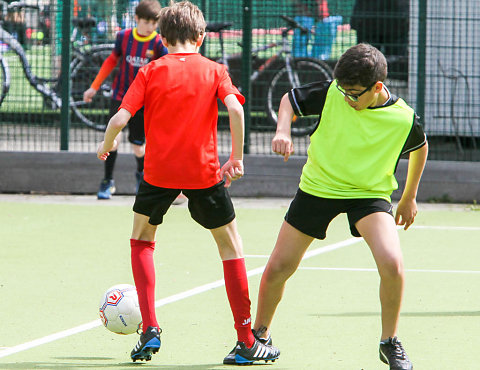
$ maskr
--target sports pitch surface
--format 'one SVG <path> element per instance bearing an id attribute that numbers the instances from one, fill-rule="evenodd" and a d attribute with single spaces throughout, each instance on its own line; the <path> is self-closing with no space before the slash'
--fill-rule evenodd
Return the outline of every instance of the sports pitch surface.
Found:
<path id="1" fill-rule="evenodd" d="M 92 196 L 2 195 L 0 199 L 0 310 L 2 321 L 0 328 L 0 369 L 99 369 L 104 368 L 119 369 L 135 367 L 165 369 L 228 369 L 221 361 L 235 343 L 235 335 L 222 278 L 222 267 L 211 234 L 192 221 L 185 205 L 173 206 L 158 230 L 155 256 L 157 275 L 157 316 L 163 330 L 161 350 L 147 363 L 130 363 L 129 354 L 139 337 L 135 334 L 124 336 L 111 333 L 101 326 L 98 316 L 98 306 L 101 295 L 111 285 L 133 282 L 129 262 L 129 242 L 132 220 L 131 206 L 134 197 L 115 197 L 110 201 L 98 201 Z M 274 364 L 257 363 L 264 369 L 388 369 L 378 358 L 378 342 L 380 331 L 380 310 L 378 298 L 378 275 L 368 248 L 361 238 L 351 238 L 345 217 L 341 215 L 332 222 L 325 241 L 314 241 L 298 270 L 289 281 L 272 326 L 273 341 L 283 353 Z M 407 231 L 399 230 L 405 260 L 406 286 L 399 335 L 416 369 L 479 369 L 478 358 L 480 319 L 480 209 L 471 205 L 440 205 L 420 204 L 415 224 Z M 261 272 L 272 249 L 289 200 L 285 199 L 234 199 L 240 233 L 243 238 L 254 318 Z"/>

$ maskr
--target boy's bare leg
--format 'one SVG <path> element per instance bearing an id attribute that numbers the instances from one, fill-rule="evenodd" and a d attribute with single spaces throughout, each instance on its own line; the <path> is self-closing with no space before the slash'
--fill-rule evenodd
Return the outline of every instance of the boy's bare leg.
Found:
<path id="1" fill-rule="evenodd" d="M 279 357 L 280 353 L 274 346 L 268 346 L 255 338 L 251 329 L 251 304 L 249 296 L 248 281 L 243 253 L 243 248 L 241 239 L 237 231 L 236 221 L 234 220 L 228 224 L 218 228 L 210 230 L 217 244 L 220 256 L 223 264 L 224 276 L 226 291 L 233 317 L 238 341 L 233 350 L 224 359 L 224 364 L 250 364 L 256 361 L 273 361 Z"/>
<path id="2" fill-rule="evenodd" d="M 131 238 L 138 240 L 150 241 L 154 242 L 157 228 L 157 225 L 152 225 L 148 222 L 150 217 L 134 212 L 134 218 L 132 234 Z"/>
<path id="3" fill-rule="evenodd" d="M 132 235 L 130 242 L 131 248 L 131 262 L 132 270 L 137 292 L 143 324 L 143 331 L 137 344 L 131 352 L 131 358 L 134 362 L 137 360 L 144 360 L 149 361 L 152 355 L 159 351 L 161 344 L 160 336 L 161 330 L 157 321 L 155 310 L 155 270 L 153 254 L 155 247 L 155 243 L 154 239 L 157 226 L 148 223 L 149 217 L 134 212 L 134 221 Z"/>
<path id="4" fill-rule="evenodd" d="M 210 230 L 216 242 L 219 252 L 220 256 L 223 261 L 238 258 L 243 258 L 243 250 L 242 241 L 237 229 L 236 220 L 234 220 L 228 224 L 221 227 Z"/>
<path id="5" fill-rule="evenodd" d="M 234 319 L 234 325 L 237 332 L 237 337 L 238 341 L 243 342 L 249 349 L 254 343 L 254 338 L 251 329 L 251 304 L 249 296 L 248 281 L 243 253 L 243 249 L 242 242 L 237 230 L 236 219 L 226 225 L 210 230 L 216 242 L 223 265 L 224 276 L 226 291 L 230 306 Z"/>
<path id="6" fill-rule="evenodd" d="M 157 226 L 148 223 L 149 217 L 134 212 L 134 222 L 131 240 L 130 239 L 131 249 L 131 259 L 132 271 L 137 291 L 144 328 L 145 331 L 149 326 L 158 326 L 158 324 L 155 313 L 155 269 L 153 256 L 155 247 L 155 234 Z"/>
<path id="7" fill-rule="evenodd" d="M 144 157 L 145 153 L 145 146 L 143 145 L 131 144 L 132 150 L 135 156 L 139 158 Z"/>
<path id="8" fill-rule="evenodd" d="M 256 318 L 254 328 L 260 338 L 267 338 L 269 329 L 276 309 L 283 295 L 286 282 L 291 275 L 295 272 L 307 249 L 314 239 L 314 238 L 303 233 L 284 221 L 280 230 L 275 247 L 269 259 L 261 280 L 258 298 L 258 302 Z"/>
<path id="9" fill-rule="evenodd" d="M 404 273 L 403 258 L 400 246 L 399 238 L 394 219 L 391 215 L 384 212 L 377 212 L 369 215 L 358 221 L 355 225 L 369 246 L 375 260 L 381 280 L 380 283 L 380 297 L 382 313 L 382 329 L 381 340 L 396 336 L 404 285 Z"/>
<path id="10" fill-rule="evenodd" d="M 140 184 L 144 177 L 144 165 L 145 147 L 144 145 L 140 145 L 134 144 L 132 142 L 131 146 L 133 150 L 134 155 L 136 162 L 137 168 L 135 174 L 136 182 L 135 193 L 138 193 L 138 190 L 140 186 Z"/>

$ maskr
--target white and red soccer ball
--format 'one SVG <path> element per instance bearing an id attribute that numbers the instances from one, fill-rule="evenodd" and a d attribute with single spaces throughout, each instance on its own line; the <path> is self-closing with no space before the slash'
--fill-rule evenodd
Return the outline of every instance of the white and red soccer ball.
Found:
<path id="1" fill-rule="evenodd" d="M 102 297 L 100 301 L 99 315 L 104 326 L 109 330 L 118 334 L 131 334 L 136 332 L 141 326 L 142 320 L 138 300 L 137 292 L 134 286 L 127 284 L 118 284 L 108 289 Z"/>

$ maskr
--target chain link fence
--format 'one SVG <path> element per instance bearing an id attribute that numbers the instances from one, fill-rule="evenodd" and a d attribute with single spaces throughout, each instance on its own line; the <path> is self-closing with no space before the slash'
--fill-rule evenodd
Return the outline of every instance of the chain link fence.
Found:
<path id="1" fill-rule="evenodd" d="M 246 152 L 254 154 L 271 155 L 270 143 L 275 130 L 276 110 L 282 95 L 292 87 L 292 79 L 301 84 L 319 79 L 329 79 L 336 61 L 345 50 L 358 42 L 369 42 L 384 52 L 389 63 L 389 76 L 387 84 L 392 92 L 404 98 L 420 114 L 430 142 L 430 159 L 479 161 L 480 113 L 479 92 L 480 64 L 475 62 L 480 58 L 480 9 L 474 0 L 449 1 L 445 0 L 238 0 L 223 1 L 196 0 L 196 4 L 202 9 L 209 26 L 207 36 L 200 52 L 209 58 L 228 65 L 233 81 L 247 97 L 246 112 Z M 125 0 L 27 0 L 23 2 L 0 1 L 1 7 L 0 49 L 0 151 L 49 151 L 94 152 L 103 135 L 102 128 L 108 120 L 109 84 L 114 76 L 109 77 L 91 104 L 82 104 L 82 95 L 94 79 L 103 61 L 111 52 L 116 31 L 135 26 L 134 10 L 139 1 Z M 293 124 L 296 155 L 306 155 L 309 141 L 308 130 L 316 124 L 314 119 L 299 119 Z M 218 123 L 220 154 L 228 154 L 230 149 L 227 114 L 220 102 Z M 121 151 L 128 151 L 128 145 L 123 145 Z M 164 7 L 169 1 L 160 1 Z"/>

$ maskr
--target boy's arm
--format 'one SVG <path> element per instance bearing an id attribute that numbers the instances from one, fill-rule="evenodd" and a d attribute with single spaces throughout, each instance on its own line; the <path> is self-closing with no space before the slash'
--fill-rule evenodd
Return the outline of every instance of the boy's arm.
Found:
<path id="1" fill-rule="evenodd" d="M 102 160 L 106 160 L 108 156 L 110 151 L 115 149 L 117 147 L 117 143 L 116 138 L 121 131 L 125 127 L 132 115 L 127 109 L 121 108 L 109 121 L 107 128 L 105 132 L 104 139 L 99 145 L 97 151 L 97 157 Z"/>
<path id="2" fill-rule="evenodd" d="M 83 100 L 88 103 L 91 102 L 93 97 L 96 93 L 100 87 L 103 82 L 113 70 L 116 66 L 118 62 L 119 56 L 113 50 L 110 55 L 103 63 L 95 79 L 92 83 L 90 88 L 85 91 L 83 96 Z"/>
<path id="3" fill-rule="evenodd" d="M 403 229 L 407 230 L 411 224 L 413 224 L 417 211 L 416 198 L 419 184 L 425 165 L 428 153 L 428 142 L 425 142 L 425 145 L 418 149 L 410 153 L 409 158 L 407 175 L 405 187 L 401 198 L 397 206 L 395 221 L 397 225 L 405 225 Z"/>
<path id="4" fill-rule="evenodd" d="M 234 181 L 242 177 L 244 173 L 243 160 L 244 132 L 244 112 L 242 107 L 235 94 L 230 94 L 225 97 L 224 102 L 227 108 L 229 116 L 232 141 L 232 151 L 229 160 L 222 166 L 220 174 L 223 179 L 225 175 L 226 179 L 225 187 L 229 187 L 232 181 Z"/>
<path id="5" fill-rule="evenodd" d="M 284 157 L 284 161 L 287 161 L 289 157 L 294 151 L 293 144 L 291 136 L 291 126 L 292 120 L 294 116 L 294 111 L 291 104 L 287 92 L 282 98 L 280 104 L 278 115 L 277 126 L 276 133 L 272 141 L 272 151 Z"/>

